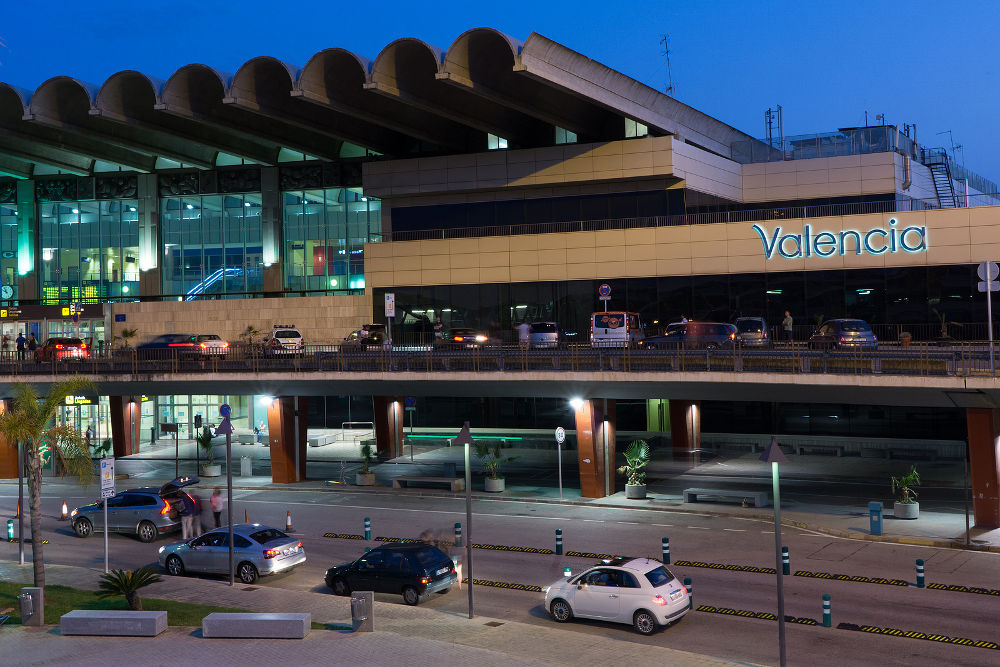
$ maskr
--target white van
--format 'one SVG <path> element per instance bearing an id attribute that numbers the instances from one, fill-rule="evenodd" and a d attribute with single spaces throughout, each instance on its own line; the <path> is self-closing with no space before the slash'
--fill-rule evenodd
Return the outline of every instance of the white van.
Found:
<path id="1" fill-rule="evenodd" d="M 638 313 L 608 311 L 610 312 L 593 312 L 591 319 L 591 341 L 592 347 L 635 347 L 644 337 L 644 332 Z"/>

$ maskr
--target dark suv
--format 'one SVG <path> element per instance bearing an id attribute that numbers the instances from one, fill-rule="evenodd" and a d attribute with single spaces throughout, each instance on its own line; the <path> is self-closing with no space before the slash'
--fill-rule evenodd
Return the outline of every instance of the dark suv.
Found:
<path id="1" fill-rule="evenodd" d="M 382 593 L 401 594 L 405 603 L 409 605 L 417 605 L 422 595 L 434 592 L 447 592 L 458 580 L 454 564 L 450 558 L 438 548 L 426 543 L 407 543 L 403 544 L 384 544 L 355 561 L 331 567 L 325 574 L 325 584 L 338 595 L 348 595 L 353 590 L 369 590 Z"/>
<path id="2" fill-rule="evenodd" d="M 638 343 L 642 349 L 715 349 L 732 348 L 736 341 L 737 331 L 735 326 L 731 324 L 710 322 L 698 322 L 693 321 L 671 324 L 663 335 L 655 336 L 648 336 Z"/>

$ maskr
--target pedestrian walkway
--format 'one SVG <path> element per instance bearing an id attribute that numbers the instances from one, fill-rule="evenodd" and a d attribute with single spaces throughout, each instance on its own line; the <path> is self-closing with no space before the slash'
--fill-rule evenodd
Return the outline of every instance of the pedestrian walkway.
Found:
<path id="1" fill-rule="evenodd" d="M 158 638 L 61 637 L 56 619 L 45 619 L 51 624 L 43 628 L 0 627 L 5 665 L 64 665 L 127 664 L 136 666 L 170 664 L 263 664 L 270 659 L 301 664 L 357 664 L 369 667 L 430 664 L 461 667 L 470 665 L 537 666 L 547 665 L 602 666 L 621 664 L 708 667 L 748 664 L 651 645 L 592 637 L 550 625 L 534 625 L 484 617 L 473 618 L 439 610 L 375 601 L 374 615 L 375 633 L 351 633 L 341 628 L 351 624 L 350 597 L 237 584 L 231 587 L 223 580 L 173 577 L 143 589 L 143 597 L 220 605 L 265 612 L 309 612 L 314 622 L 340 626 L 333 630 L 313 630 L 305 640 L 204 639 L 199 628 L 171 628 Z M 96 589 L 100 570 L 73 566 L 46 565 L 46 583 Z M 0 580 L 31 583 L 31 565 L 0 564 Z"/>

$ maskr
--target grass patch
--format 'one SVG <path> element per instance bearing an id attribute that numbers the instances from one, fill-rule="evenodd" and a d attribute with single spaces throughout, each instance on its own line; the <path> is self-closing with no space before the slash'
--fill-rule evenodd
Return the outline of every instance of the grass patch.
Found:
<path id="1" fill-rule="evenodd" d="M 60 585 L 47 585 L 45 589 L 45 618 L 48 624 L 55 624 L 62 615 L 75 609 L 88 610 L 127 610 L 128 606 L 124 597 L 100 599 L 95 591 L 82 590 Z M 143 597 L 140 592 L 144 611 L 168 611 L 168 624 L 172 626 L 200 626 L 204 616 L 214 612 L 246 612 L 250 610 Z M 12 607 L 9 622 L 20 623 L 19 606 L 16 597 L 25 585 L 5 582 L 0 582 L 0 609 Z"/>
<path id="2" fill-rule="evenodd" d="M 353 627 L 350 625 L 335 623 L 325 623 L 313 621 L 311 624 L 311 629 L 316 630 L 343 631 L 352 631 Z"/>

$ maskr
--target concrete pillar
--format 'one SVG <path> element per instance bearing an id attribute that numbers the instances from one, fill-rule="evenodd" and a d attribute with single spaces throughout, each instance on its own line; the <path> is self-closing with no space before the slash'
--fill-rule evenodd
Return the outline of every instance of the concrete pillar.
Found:
<path id="1" fill-rule="evenodd" d="M 669 401 L 662 399 L 646 399 L 646 430 L 652 432 L 665 432 L 669 430 L 670 426 Z"/>
<path id="2" fill-rule="evenodd" d="M 162 243 L 160 222 L 158 180 L 156 174 L 139 174 L 137 180 L 137 206 L 139 241 L 139 285 L 140 295 L 146 297 L 159 296 L 161 292 Z"/>
<path id="3" fill-rule="evenodd" d="M 669 400 L 669 409 L 670 429 L 673 449 L 675 454 L 686 454 L 700 448 L 701 444 L 701 427 L 700 406 L 699 402 L 674 400 Z"/>
<path id="4" fill-rule="evenodd" d="M 111 437 L 113 444 L 113 453 L 116 458 L 139 453 L 139 445 L 141 422 L 141 405 L 137 397 L 131 396 L 113 396 L 109 397 L 109 416 L 111 424 Z"/>
<path id="5" fill-rule="evenodd" d="M 17 298 L 22 305 L 39 299 L 40 283 L 38 260 L 40 256 L 40 235 L 37 222 L 37 209 L 35 201 L 35 182 L 31 180 L 23 180 L 16 182 L 17 225 L 17 265 L 18 269 L 17 284 Z"/>
<path id="6" fill-rule="evenodd" d="M 276 483 L 291 483 L 306 480 L 306 466 L 308 411 L 308 397 L 280 397 L 273 400 L 267 411 L 269 440 L 272 474 L 272 481 Z"/>
<path id="7" fill-rule="evenodd" d="M 277 167 L 262 167 L 261 172 L 261 214 L 262 236 L 262 258 L 263 264 L 262 285 L 265 296 L 280 296 L 283 288 L 282 216 L 281 197 L 279 182 L 279 171 Z"/>
<path id="8" fill-rule="evenodd" d="M 600 498 L 613 494 L 615 489 L 615 403 L 613 399 L 588 399 L 575 412 L 575 419 L 581 495 L 587 498 Z"/>
<path id="9" fill-rule="evenodd" d="M 0 437 L 0 479 L 18 478 L 17 465 L 17 444 L 5 438 Z M 0 399 L 0 413 L 5 412 L 10 403 L 10 399 Z"/>
<path id="10" fill-rule="evenodd" d="M 384 459 L 394 458 L 401 455 L 403 451 L 403 424 L 404 420 L 403 407 L 403 398 L 397 397 L 373 396 L 375 430 L 377 451 L 379 458 Z"/>
<path id="11" fill-rule="evenodd" d="M 1000 446 L 1000 410 L 994 409 L 967 408 L 967 425 L 969 449 L 971 486 L 975 524 L 976 528 L 991 529 L 1000 528 L 1000 466 L 998 466 Z"/>

